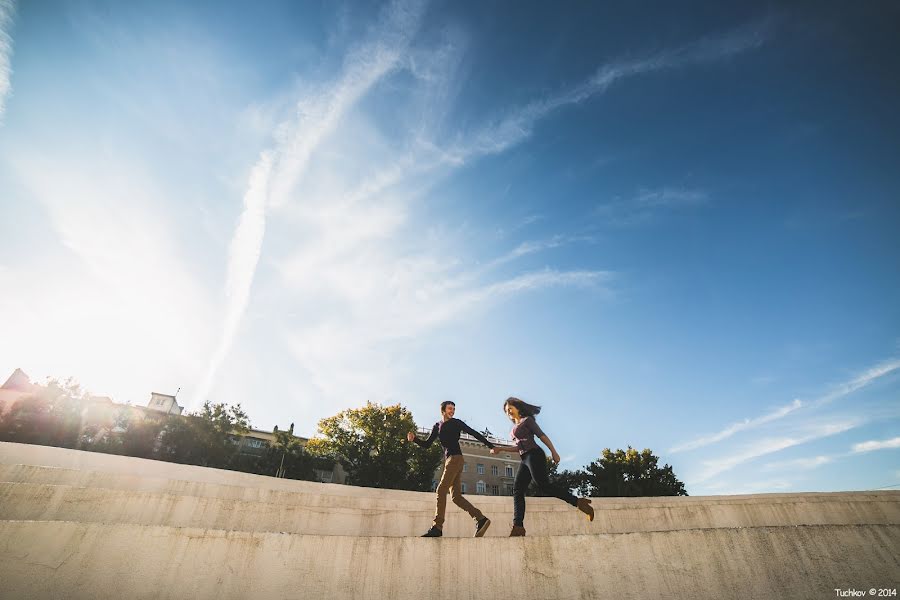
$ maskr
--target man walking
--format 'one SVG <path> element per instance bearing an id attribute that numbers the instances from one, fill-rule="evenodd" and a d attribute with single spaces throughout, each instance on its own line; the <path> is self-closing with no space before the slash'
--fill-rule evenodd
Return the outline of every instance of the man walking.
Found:
<path id="1" fill-rule="evenodd" d="M 443 473 L 436 491 L 436 511 L 432 528 L 421 537 L 441 537 L 445 518 L 446 502 L 448 491 L 454 504 L 467 512 L 476 521 L 476 529 L 474 537 L 482 537 L 492 522 L 462 496 L 461 474 L 465 463 L 459 443 L 460 433 L 466 432 L 490 448 L 495 446 L 483 436 L 460 420 L 454 418 L 456 404 L 451 401 L 441 402 L 441 420 L 434 425 L 430 435 L 426 440 L 421 440 L 411 431 L 407 436 L 408 441 L 414 442 L 423 448 L 428 448 L 437 437 L 444 450 L 445 459 Z"/>

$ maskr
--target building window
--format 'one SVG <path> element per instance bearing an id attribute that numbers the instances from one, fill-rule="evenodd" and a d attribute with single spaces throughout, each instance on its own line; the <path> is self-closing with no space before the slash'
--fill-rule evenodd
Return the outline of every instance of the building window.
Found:
<path id="1" fill-rule="evenodd" d="M 484 465 L 482 464 L 477 464 L 477 473 L 480 474 L 484 474 L 485 470 L 484 469 Z"/>
<path id="2" fill-rule="evenodd" d="M 463 470 L 463 472 L 468 472 L 468 467 L 467 463 L 464 463 Z"/>
<path id="3" fill-rule="evenodd" d="M 505 490 L 504 494 L 508 496 L 509 496 L 513 495 L 514 491 L 514 486 L 511 484 L 506 484 L 505 486 Z"/>
<path id="4" fill-rule="evenodd" d="M 462 482 L 461 486 L 462 490 L 461 490 L 464 495 L 467 491 L 467 484 L 464 482 Z"/>
<path id="5" fill-rule="evenodd" d="M 478 481 L 476 485 L 476 493 L 479 494 L 484 494 L 485 492 L 485 483 L 482 481 Z"/>
<path id="6" fill-rule="evenodd" d="M 265 443 L 263 440 L 252 438 L 248 438 L 247 441 L 247 445 L 252 448 L 262 448 Z"/>
<path id="7" fill-rule="evenodd" d="M 506 476 L 509 477 L 513 477 L 514 475 L 513 467 L 510 465 L 506 465 Z"/>
<path id="8" fill-rule="evenodd" d="M 499 467 L 496 465 L 492 465 L 491 468 L 491 472 L 493 476 L 498 476 L 499 474 Z"/>
<path id="9" fill-rule="evenodd" d="M 491 491 L 492 495 L 497 496 L 499 496 L 499 486 L 497 485 L 492 485 Z"/>

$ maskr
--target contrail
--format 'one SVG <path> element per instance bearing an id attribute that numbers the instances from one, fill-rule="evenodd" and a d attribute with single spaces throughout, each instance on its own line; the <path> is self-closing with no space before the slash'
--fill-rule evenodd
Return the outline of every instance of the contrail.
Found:
<path id="1" fill-rule="evenodd" d="M 0 0 L 0 118 L 2 118 L 5 108 L 5 101 L 11 89 L 10 77 L 11 71 L 10 60 L 12 53 L 12 39 L 10 34 L 10 30 L 15 12 L 15 4 L 14 0 Z"/>
<path id="2" fill-rule="evenodd" d="M 221 364 L 228 355 L 246 309 L 264 239 L 267 209 L 283 205 L 301 177 L 314 151 L 335 129 L 343 117 L 371 88 L 374 84 L 397 67 L 419 25 L 425 5 L 421 2 L 395 1 L 384 13 L 377 33 L 372 40 L 350 52 L 345 59 L 342 76 L 331 88 L 311 98 L 304 98 L 299 101 L 297 118 L 278 127 L 281 136 L 275 149 L 262 153 L 252 172 L 244 200 L 244 207 L 230 245 L 226 291 L 226 310 L 220 341 L 212 356 L 205 374 L 191 402 L 191 407 L 196 407 L 206 400 Z"/>

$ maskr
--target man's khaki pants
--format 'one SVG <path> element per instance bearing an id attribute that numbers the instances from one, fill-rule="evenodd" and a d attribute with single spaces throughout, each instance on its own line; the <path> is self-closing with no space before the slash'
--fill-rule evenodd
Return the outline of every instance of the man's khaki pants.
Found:
<path id="1" fill-rule="evenodd" d="M 464 466 L 464 457 L 460 455 L 453 455 L 446 458 L 443 473 L 436 491 L 436 513 L 432 524 L 441 530 L 445 520 L 446 502 L 448 491 L 454 504 L 464 510 L 474 519 L 479 519 L 483 517 L 482 512 L 465 499 L 462 494 L 461 474 Z"/>

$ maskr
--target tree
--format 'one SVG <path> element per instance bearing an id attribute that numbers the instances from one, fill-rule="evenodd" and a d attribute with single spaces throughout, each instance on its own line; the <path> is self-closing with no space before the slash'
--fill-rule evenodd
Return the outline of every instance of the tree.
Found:
<path id="1" fill-rule="evenodd" d="M 271 476 L 302 480 L 317 480 L 315 469 L 329 471 L 333 469 L 334 461 L 323 457 L 315 456 L 307 452 L 300 440 L 293 435 L 293 423 L 287 431 L 279 430 L 276 425 L 274 432 L 275 440 L 266 448 L 265 453 L 259 456 L 245 455 L 239 455 L 232 465 L 233 469 Z"/>
<path id="2" fill-rule="evenodd" d="M 121 453 L 130 456 L 152 459 L 156 457 L 159 441 L 166 424 L 165 420 L 157 418 L 148 418 L 146 419 L 136 419 L 128 422 L 126 430 L 121 437 Z"/>
<path id="3" fill-rule="evenodd" d="M 82 421 L 84 402 L 87 394 L 73 378 L 69 378 L 64 381 L 49 379 L 46 385 L 39 387 L 37 392 L 18 401 L 7 413 L 0 424 L 0 439 L 14 442 L 58 446 L 72 448 L 78 447 L 84 425 Z"/>
<path id="4" fill-rule="evenodd" d="M 577 487 L 584 495 L 609 497 L 664 496 L 688 496 L 684 484 L 676 478 L 671 465 L 658 466 L 659 458 L 648 449 L 639 452 L 629 446 L 627 450 L 618 449 L 614 452 L 607 448 L 603 450 L 600 458 L 586 466 L 581 477 L 576 476 L 571 481 L 578 483 Z"/>
<path id="5" fill-rule="evenodd" d="M 401 405 L 385 406 L 369 402 L 363 408 L 345 410 L 334 416 L 320 420 L 318 428 L 321 437 L 311 439 L 306 448 L 314 455 L 339 461 L 346 472 L 349 484 L 361 486 L 425 491 L 430 490 L 434 472 L 439 464 L 441 455 L 439 446 L 434 444 L 426 450 L 406 441 L 406 434 L 417 429 L 411 413 Z"/>
<path id="6" fill-rule="evenodd" d="M 548 459 L 547 464 L 548 478 L 552 486 L 563 488 L 582 496 L 587 496 L 589 487 L 586 484 L 586 472 L 583 470 L 568 470 L 558 471 L 558 465 Z M 527 496 L 543 497 L 552 495 L 553 491 L 539 489 L 533 480 L 524 494 Z"/>
<path id="7" fill-rule="evenodd" d="M 241 435 L 249 431 L 250 425 L 249 418 L 239 404 L 233 406 L 222 403 L 212 404 L 206 401 L 200 411 L 182 417 L 174 415 L 168 417 L 162 431 L 159 454 L 162 459 L 175 462 L 220 468 L 229 468 L 240 449 L 234 434 Z"/>

